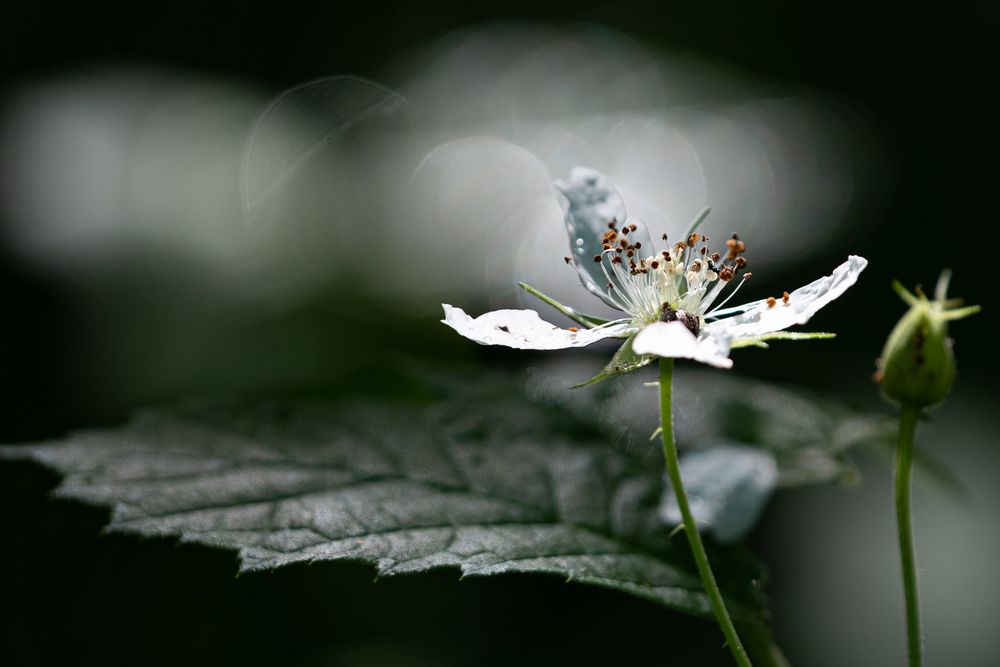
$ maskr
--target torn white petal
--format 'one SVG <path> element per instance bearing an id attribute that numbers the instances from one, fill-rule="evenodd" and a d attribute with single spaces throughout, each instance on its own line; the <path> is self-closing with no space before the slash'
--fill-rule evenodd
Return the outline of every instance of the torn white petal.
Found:
<path id="1" fill-rule="evenodd" d="M 668 358 L 687 358 L 721 368 L 731 368 L 732 362 L 728 357 L 730 342 L 728 337 L 720 335 L 704 335 L 699 339 L 680 322 L 657 322 L 647 326 L 639 332 L 633 342 L 633 351 L 641 355 L 651 355 Z"/>
<path id="2" fill-rule="evenodd" d="M 747 311 L 735 316 L 706 323 L 703 330 L 712 333 L 722 333 L 731 338 L 745 338 L 782 330 L 794 325 L 806 323 L 816 312 L 840 296 L 853 285 L 868 263 L 864 257 L 850 255 L 848 260 L 835 269 L 832 274 L 819 279 L 790 293 L 787 303 L 780 299 L 771 307 L 766 299 L 746 304 Z"/>
<path id="3" fill-rule="evenodd" d="M 680 459 L 680 470 L 692 511 L 700 530 L 710 530 L 720 542 L 733 542 L 743 537 L 755 524 L 777 484 L 778 468 L 772 452 L 747 445 L 723 443 L 687 454 Z M 668 487 L 661 498 L 660 517 L 669 526 L 679 524 L 682 519 L 674 490 Z"/>
<path id="4" fill-rule="evenodd" d="M 442 322 L 453 328 L 460 334 L 483 345 L 498 345 L 519 349 L 550 350 L 585 346 L 606 338 L 622 336 L 630 326 L 627 320 L 619 320 L 591 329 L 580 329 L 575 331 L 558 327 L 541 319 L 537 312 L 530 310 L 497 310 L 472 318 L 461 309 L 443 303 L 445 318 Z"/>

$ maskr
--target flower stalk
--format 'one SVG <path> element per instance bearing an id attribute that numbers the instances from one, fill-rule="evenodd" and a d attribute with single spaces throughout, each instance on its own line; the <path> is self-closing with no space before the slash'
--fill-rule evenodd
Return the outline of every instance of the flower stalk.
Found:
<path id="1" fill-rule="evenodd" d="M 895 498 L 899 544 L 905 599 L 907 629 L 908 655 L 910 667 L 919 667 L 922 663 L 922 646 L 916 576 L 916 570 L 910 506 L 911 490 L 911 474 L 914 442 L 916 430 L 922 411 L 919 407 L 904 405 L 901 411 L 899 445 L 897 454 Z"/>
<path id="2" fill-rule="evenodd" d="M 674 363 L 672 358 L 659 358 L 659 381 L 661 416 L 661 430 L 664 456 L 668 477 L 676 496 L 683 521 L 684 528 L 698 571 L 710 600 L 713 613 L 717 620 L 736 663 L 742 667 L 751 667 L 751 662 L 727 610 L 706 553 L 685 491 L 680 473 L 677 451 L 673 433 L 672 400 L 672 380 Z"/>

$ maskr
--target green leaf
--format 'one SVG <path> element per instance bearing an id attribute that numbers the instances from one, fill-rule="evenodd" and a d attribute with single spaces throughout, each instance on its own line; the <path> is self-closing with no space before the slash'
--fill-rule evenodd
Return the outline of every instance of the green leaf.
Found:
<path id="1" fill-rule="evenodd" d="M 637 334 L 632 334 L 616 352 L 605 368 L 589 380 L 574 386 L 574 388 L 582 388 L 606 379 L 631 372 L 640 369 L 653 361 L 656 357 L 649 355 L 640 355 L 634 352 L 632 345 Z"/>
<path id="2" fill-rule="evenodd" d="M 608 587 L 656 601 L 683 612 L 706 616 L 710 610 L 683 540 L 668 540 L 668 530 L 655 515 L 662 486 L 661 465 L 607 444 L 606 432 L 596 423 L 531 399 L 510 376 L 475 374 L 444 376 L 423 377 L 423 401 L 361 400 L 204 401 L 142 411 L 121 428 L 78 432 L 56 442 L 0 448 L 0 458 L 35 460 L 65 475 L 56 496 L 113 508 L 108 531 L 165 537 L 238 550 L 242 571 L 265 570 L 299 562 L 350 559 L 373 563 L 380 577 L 456 566 L 466 577 L 518 572 L 555 574 L 569 580 Z M 723 573 L 735 613 L 745 619 L 761 618 L 760 571 L 743 550 L 725 549 Z"/>
<path id="3" fill-rule="evenodd" d="M 786 388 L 730 373 L 681 367 L 676 371 L 673 394 L 676 437 L 681 450 L 707 449 L 719 444 L 739 443 L 761 447 L 773 453 L 778 466 L 778 486 L 783 487 L 856 480 L 858 473 L 848 457 L 849 450 L 862 445 L 882 442 L 893 437 L 894 424 L 883 415 L 852 408 L 838 401 L 795 387 Z M 528 389 L 537 400 L 571 410 L 582 418 L 597 415 L 625 446 L 647 451 L 649 437 L 658 427 L 658 393 L 654 386 L 643 386 L 643 380 L 655 379 L 641 371 L 638 376 L 609 380 L 587 390 L 569 392 L 565 390 L 582 372 L 580 361 L 555 360 L 536 366 Z"/>
<path id="4" fill-rule="evenodd" d="M 581 313 L 570 307 L 564 305 L 524 282 L 518 284 L 529 293 L 551 306 L 567 317 L 580 324 L 588 328 L 594 328 L 608 323 L 609 320 Z"/>

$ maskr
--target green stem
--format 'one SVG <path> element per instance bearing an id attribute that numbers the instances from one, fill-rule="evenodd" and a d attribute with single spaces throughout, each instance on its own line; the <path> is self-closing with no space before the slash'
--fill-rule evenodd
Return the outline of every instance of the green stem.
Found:
<path id="1" fill-rule="evenodd" d="M 914 551 L 910 504 L 911 473 L 915 433 L 921 414 L 921 408 L 904 405 L 901 411 L 899 445 L 897 457 L 895 496 L 899 543 L 905 598 L 909 663 L 910 667 L 919 667 L 922 662 L 922 651 Z"/>
<path id="2" fill-rule="evenodd" d="M 674 441 L 671 404 L 673 365 L 673 358 L 660 358 L 660 393 L 662 440 L 667 472 L 671 485 L 674 490 L 683 519 L 683 524 L 698 571 L 710 600 L 712 609 L 725 637 L 736 663 L 742 667 L 751 667 L 751 663 L 729 615 L 711 568 L 686 495 L 680 474 L 676 445 Z"/>

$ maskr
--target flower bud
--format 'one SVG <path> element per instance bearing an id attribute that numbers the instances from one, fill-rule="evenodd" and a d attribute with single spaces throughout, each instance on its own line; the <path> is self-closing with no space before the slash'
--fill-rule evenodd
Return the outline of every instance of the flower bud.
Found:
<path id="1" fill-rule="evenodd" d="M 955 377 L 955 363 L 951 340 L 948 336 L 948 322 L 979 312 L 979 306 L 960 308 L 961 301 L 946 299 L 946 292 L 951 274 L 946 269 L 939 280 L 934 300 L 930 300 L 918 289 L 915 296 L 896 282 L 893 286 L 910 308 L 893 329 L 877 362 L 878 370 L 875 376 L 886 396 L 904 405 L 921 408 L 929 407 L 942 401 L 949 391 Z"/>

